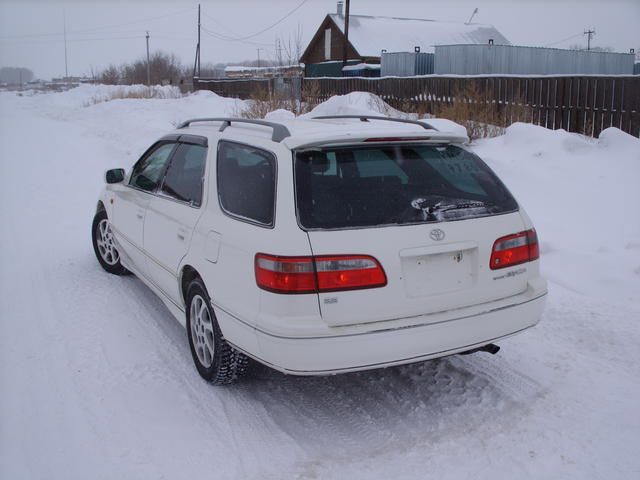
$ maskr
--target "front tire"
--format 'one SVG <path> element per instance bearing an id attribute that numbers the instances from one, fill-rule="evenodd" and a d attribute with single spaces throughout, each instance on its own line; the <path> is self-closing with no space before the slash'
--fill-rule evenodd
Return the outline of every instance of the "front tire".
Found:
<path id="1" fill-rule="evenodd" d="M 188 338 L 193 360 L 200 376 L 207 381 L 215 385 L 223 385 L 232 383 L 245 373 L 248 361 L 246 356 L 232 347 L 224 340 L 212 307 L 210 298 L 201 280 L 196 278 L 188 285 L 186 299 L 186 322 Z"/>
<path id="2" fill-rule="evenodd" d="M 115 242 L 108 217 L 104 210 L 99 210 L 94 217 L 92 227 L 92 241 L 95 254 L 99 262 L 103 269 L 112 274 L 119 275 L 123 275 L 129 273 L 127 269 L 121 264 L 119 252 L 116 248 Z"/>

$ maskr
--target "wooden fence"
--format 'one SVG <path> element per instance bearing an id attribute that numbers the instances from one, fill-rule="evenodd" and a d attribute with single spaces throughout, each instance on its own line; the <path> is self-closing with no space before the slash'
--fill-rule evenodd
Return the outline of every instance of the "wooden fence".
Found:
<path id="1" fill-rule="evenodd" d="M 209 90 L 219 95 L 232 98 L 249 99 L 254 94 L 261 90 L 266 91 L 271 91 L 273 86 L 273 78 L 234 79 L 205 79 L 193 78 L 194 90 Z"/>
<path id="2" fill-rule="evenodd" d="M 341 95 L 356 91 L 372 92 L 394 107 L 406 111 L 433 113 L 445 106 L 468 100 L 464 92 L 470 89 L 480 92 L 480 97 L 472 100 L 476 105 L 490 105 L 503 115 L 506 126 L 513 121 L 525 121 L 552 129 L 558 129 L 598 136 L 601 130 L 611 126 L 616 127 L 636 137 L 640 137 L 640 76 L 564 76 L 518 77 L 514 76 L 464 77 L 426 76 L 422 77 L 344 78 L 304 78 L 302 89 L 302 100 L 315 104 L 322 102 L 334 95 Z M 272 92 L 273 79 L 249 80 L 200 81 L 196 88 L 209 89 L 221 95 L 248 98 L 252 88 L 265 88 Z"/>

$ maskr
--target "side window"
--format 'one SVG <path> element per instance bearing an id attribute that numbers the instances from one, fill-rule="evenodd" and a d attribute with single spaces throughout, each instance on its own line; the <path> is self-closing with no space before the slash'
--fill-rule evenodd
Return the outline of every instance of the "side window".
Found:
<path id="1" fill-rule="evenodd" d="M 168 167 L 163 181 L 162 188 L 163 193 L 178 200 L 190 203 L 196 206 L 200 206 L 202 201 L 203 178 L 205 167 L 207 148 L 199 145 L 185 144 L 179 144 L 174 154 Z"/>
<path id="2" fill-rule="evenodd" d="M 274 222 L 275 192 L 276 182 L 276 161 L 273 154 L 253 147 L 221 141 L 218 148 L 217 173 L 219 201 L 223 210 L 232 215 L 267 226 L 272 226 Z"/>
<path id="3" fill-rule="evenodd" d="M 164 169 L 172 151 L 175 147 L 175 143 L 162 143 L 139 160 L 134 167 L 128 184 L 146 191 L 154 191 L 162 176 Z"/>

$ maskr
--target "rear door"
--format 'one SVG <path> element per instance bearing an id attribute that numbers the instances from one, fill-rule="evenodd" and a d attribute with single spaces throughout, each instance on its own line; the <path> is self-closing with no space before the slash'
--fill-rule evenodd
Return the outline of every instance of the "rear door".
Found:
<path id="1" fill-rule="evenodd" d="M 118 244 L 130 261 L 132 267 L 142 274 L 146 274 L 146 262 L 143 250 L 143 233 L 144 221 L 148 204 L 161 179 L 169 159 L 177 143 L 170 141 L 162 141 L 155 144 L 146 152 L 134 166 L 127 184 L 118 190 L 114 190 L 114 198 L 111 222 Z"/>
<path id="2" fill-rule="evenodd" d="M 183 135 L 172 157 L 156 195 L 151 198 L 148 205 L 144 227 L 144 247 L 146 252 L 148 277 L 173 301 L 179 305 L 181 300 L 178 278 L 180 265 L 189 248 L 194 228 L 201 214 L 201 210 L 204 200 L 204 183 L 207 154 L 207 139 L 202 137 Z"/>
<path id="3" fill-rule="evenodd" d="M 490 270 L 489 261 L 494 241 L 502 236 L 522 231 L 525 227 L 516 203 L 503 185 L 479 158 L 457 147 L 391 145 L 297 153 L 295 163 L 298 213 L 301 226 L 307 230 L 314 255 L 359 254 L 371 255 L 380 262 L 387 276 L 387 285 L 380 288 L 340 292 L 320 293 L 319 299 L 323 319 L 330 325 L 344 325 L 396 319 L 449 310 L 507 297 L 525 291 L 527 284 L 526 274 L 504 275 L 504 271 Z M 525 264 L 508 270 L 527 270 Z"/>

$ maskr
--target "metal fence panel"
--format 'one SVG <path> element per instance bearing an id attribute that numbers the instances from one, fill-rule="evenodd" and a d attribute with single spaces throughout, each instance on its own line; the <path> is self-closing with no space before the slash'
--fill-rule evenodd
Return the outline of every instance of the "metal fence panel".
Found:
<path id="1" fill-rule="evenodd" d="M 381 56 L 381 76 L 397 76 L 401 77 L 430 74 L 434 73 L 434 61 L 435 57 L 433 53 L 417 52 L 383 52 Z"/>
<path id="2" fill-rule="evenodd" d="M 612 75 L 617 74 L 632 74 L 634 70 L 634 54 L 569 50 L 546 48 L 499 45 L 444 45 L 435 47 L 435 64 L 434 73 L 440 74 L 478 75 L 493 74 L 535 75 L 584 74 Z"/>

